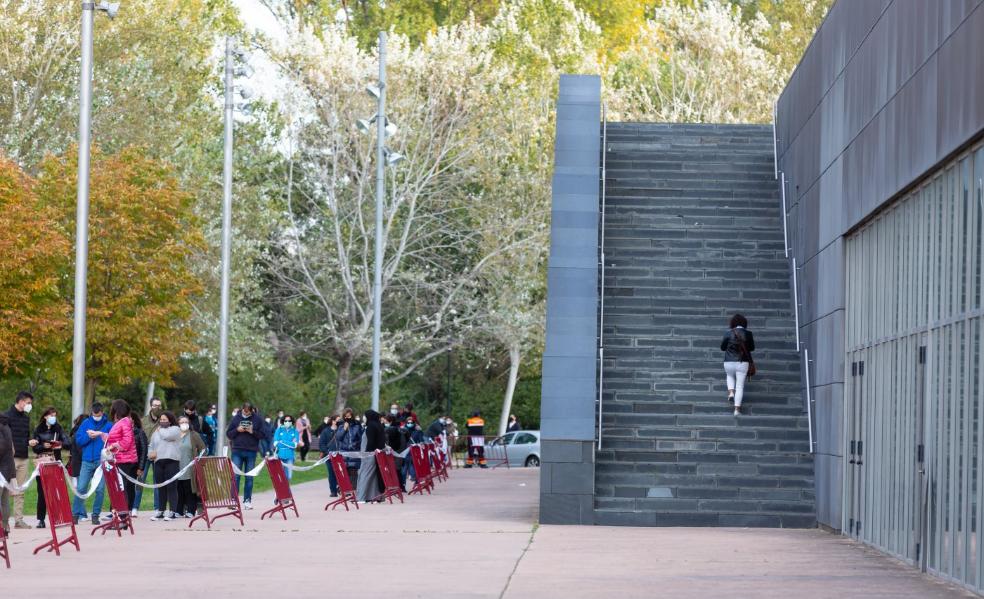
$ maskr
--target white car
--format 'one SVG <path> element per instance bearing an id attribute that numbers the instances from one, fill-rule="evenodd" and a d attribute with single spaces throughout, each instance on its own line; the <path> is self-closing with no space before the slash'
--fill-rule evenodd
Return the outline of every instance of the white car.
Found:
<path id="1" fill-rule="evenodd" d="M 496 455 L 496 452 L 501 452 L 504 446 L 510 466 L 540 467 L 540 431 L 528 430 L 521 430 L 508 433 L 494 439 L 488 443 L 487 455 Z"/>

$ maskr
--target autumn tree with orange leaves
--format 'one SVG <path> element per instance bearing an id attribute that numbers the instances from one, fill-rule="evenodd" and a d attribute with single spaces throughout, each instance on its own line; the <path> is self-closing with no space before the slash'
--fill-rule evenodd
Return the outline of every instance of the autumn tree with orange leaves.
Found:
<path id="1" fill-rule="evenodd" d="M 19 372 L 37 363 L 65 342 L 69 320 L 70 310 L 60 293 L 59 276 L 69 250 L 69 244 L 51 208 L 40 206 L 35 181 L 10 160 L 0 157 L 0 371 Z"/>
<path id="2" fill-rule="evenodd" d="M 166 384 L 179 369 L 179 357 L 194 350 L 195 331 L 189 326 L 193 313 L 192 299 L 201 292 L 201 285 L 192 271 L 190 260 L 205 244 L 199 223 L 194 215 L 192 196 L 182 191 L 171 169 L 134 148 L 108 155 L 93 151 L 90 187 L 89 251 L 86 368 L 86 403 L 91 406 L 98 384 L 123 384 L 132 380 L 154 380 Z M 66 158 L 48 157 L 42 164 L 36 191 L 46 209 L 52 210 L 61 228 L 70 233 L 69 241 L 74 244 L 77 163 L 75 151 L 69 151 Z M 71 270 L 63 272 L 59 282 L 64 307 L 70 307 L 73 297 Z M 71 351 L 66 351 L 59 357 L 65 367 L 70 368 Z"/>

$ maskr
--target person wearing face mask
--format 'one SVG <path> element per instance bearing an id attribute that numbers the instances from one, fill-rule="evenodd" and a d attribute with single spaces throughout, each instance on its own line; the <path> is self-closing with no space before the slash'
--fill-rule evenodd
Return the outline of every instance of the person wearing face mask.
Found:
<path id="1" fill-rule="evenodd" d="M 364 430 L 359 421 L 355 419 L 354 412 L 351 408 L 346 408 L 343 413 L 343 420 L 341 425 L 341 429 L 337 432 L 339 452 L 356 452 L 360 451 L 363 434 Z M 345 460 L 350 480 L 355 484 L 357 479 L 357 474 L 361 463 L 361 459 L 345 457 Z"/>
<path id="2" fill-rule="evenodd" d="M 13 405 L 6 413 L 13 440 L 16 477 L 17 483 L 23 485 L 30 474 L 29 469 L 29 448 L 34 447 L 36 441 L 31 438 L 31 430 L 29 414 L 32 410 L 33 394 L 22 390 L 17 395 Z M 32 527 L 24 521 L 24 498 L 23 494 L 13 495 L 13 511 L 15 519 L 15 528 L 27 529 Z"/>
<path id="3" fill-rule="evenodd" d="M 149 441 L 158 427 L 158 419 L 164 411 L 161 400 L 157 398 L 152 398 L 149 411 L 142 419 L 142 427 L 144 434 Z M 153 489 L 154 504 L 153 508 L 155 512 L 161 512 L 160 499 L 160 489 Z M 137 487 L 134 499 L 135 506 L 139 506 L 142 499 L 143 487 Z M 146 482 L 150 468 L 145 466 L 142 474 L 139 478 L 140 482 Z"/>
<path id="4" fill-rule="evenodd" d="M 35 455 L 35 463 L 42 463 L 52 461 L 62 461 L 61 449 L 70 447 L 71 443 L 67 441 L 64 431 L 57 421 L 57 410 L 53 407 L 49 407 L 41 415 L 41 420 L 34 432 L 33 439 L 37 441 L 33 448 Z M 37 491 L 36 513 L 38 521 L 37 528 L 45 528 L 46 506 L 45 499 L 42 487 L 38 484 Z"/>
<path id="5" fill-rule="evenodd" d="M 112 428 L 103 437 L 108 451 L 112 452 L 117 467 L 131 479 L 137 476 L 138 463 L 140 458 L 137 447 L 130 407 L 126 401 L 118 399 L 113 401 L 110 408 L 110 418 L 113 423 Z M 135 496 L 135 485 L 123 476 L 123 484 L 127 499 L 128 508 L 134 504 Z"/>
<path id="6" fill-rule="evenodd" d="M 296 426 L 299 436 L 300 457 L 302 462 L 307 460 L 307 454 L 309 453 L 312 443 L 312 437 L 311 424 L 306 412 L 302 411 L 299 416 L 296 422 Z"/>
<path id="7" fill-rule="evenodd" d="M 382 481 L 378 471 L 376 460 L 372 458 L 368 458 L 361 461 L 357 489 L 357 497 L 359 501 L 365 503 L 371 501 L 383 491 Z M 365 432 L 363 436 L 360 451 L 369 453 L 385 448 L 385 432 L 378 412 L 370 409 L 364 413 L 366 423 Z"/>
<path id="8" fill-rule="evenodd" d="M 160 489 L 160 503 L 161 510 L 155 511 L 154 515 L 151 520 L 156 521 L 160 520 L 171 521 L 176 517 L 178 508 L 178 482 L 169 480 L 178 473 L 181 454 L 180 453 L 181 430 L 177 424 L 177 420 L 173 413 L 165 411 L 158 417 L 158 427 L 152 435 L 148 451 L 148 458 L 154 462 L 154 481 L 158 484 L 171 481 Z"/>
<path id="9" fill-rule="evenodd" d="M 292 416 L 287 415 L 283 417 L 280 425 L 274 434 L 274 449 L 276 457 L 284 464 L 294 465 L 295 461 L 295 451 L 300 442 L 299 434 L 294 425 L 294 420 Z M 288 481 L 292 479 L 292 469 L 285 468 L 286 477 Z"/>
<path id="10" fill-rule="evenodd" d="M 414 407 L 412 403 L 407 402 L 404 407 L 399 416 L 401 421 L 405 422 L 409 419 L 412 419 L 417 425 L 421 422 L 414 411 Z"/>
<path id="11" fill-rule="evenodd" d="M 188 417 L 183 415 L 178 419 L 178 427 L 180 431 L 180 454 L 178 466 L 179 471 L 184 470 L 205 448 L 205 444 L 200 435 L 193 428 Z M 177 481 L 178 507 L 176 511 L 176 516 L 184 515 L 185 518 L 193 518 L 197 509 L 199 498 L 199 493 L 197 481 L 193 475 L 193 469 L 189 468 L 180 475 Z"/>
<path id="12" fill-rule="evenodd" d="M 213 405 L 208 410 L 204 418 L 205 422 L 213 433 L 204 439 L 208 449 L 208 455 L 215 455 L 215 446 L 217 439 L 217 432 L 218 428 L 217 417 L 217 408 Z"/>
<path id="13" fill-rule="evenodd" d="M 338 444 L 341 418 L 336 415 L 333 415 L 327 419 L 326 425 L 319 435 L 319 448 L 322 454 L 322 457 L 340 451 Z M 330 462 L 326 462 L 325 466 L 327 468 L 331 497 L 338 497 L 338 485 L 337 478 Z"/>
<path id="14" fill-rule="evenodd" d="M 403 427 L 407 440 L 409 444 L 419 444 L 425 441 L 423 432 L 416 424 L 416 422 L 411 418 L 405 421 Z M 404 481 L 408 477 L 416 480 L 416 475 L 412 459 L 404 459 Z"/>
<path id="15" fill-rule="evenodd" d="M 190 429 L 198 433 L 203 442 L 213 433 L 205 419 L 198 414 L 196 405 L 193 400 L 187 400 L 184 405 L 184 415 L 188 418 Z"/>
<path id="16" fill-rule="evenodd" d="M 261 441 L 265 444 L 267 440 L 266 425 L 263 419 L 250 403 L 246 402 L 242 407 L 241 412 L 232 418 L 226 432 L 227 436 L 230 441 L 232 461 L 242 472 L 248 472 L 254 468 L 257 454 L 261 449 Z M 253 508 L 251 504 L 253 484 L 253 477 L 243 477 L 246 479 L 243 486 L 243 508 L 248 510 Z M 236 475 L 235 482 L 238 493 L 240 476 Z"/>
<path id="17" fill-rule="evenodd" d="M 136 475 L 136 480 L 145 480 L 148 467 L 148 457 L 149 441 L 142 427 L 142 418 L 137 415 L 135 411 L 131 411 L 130 418 L 132 424 L 137 455 L 138 457 Z M 130 502 L 130 516 L 134 518 L 138 516 L 139 503 L 142 487 L 137 486 L 133 498 Z"/>
<path id="18" fill-rule="evenodd" d="M 408 438 L 405 429 L 399 425 L 396 417 L 391 414 L 383 417 L 383 422 L 386 441 L 386 445 L 393 450 L 394 453 L 399 454 L 403 452 L 407 446 Z M 405 492 L 406 471 L 404 467 L 404 458 L 397 455 L 394 458 L 394 464 L 398 477 L 401 489 Z"/>
<path id="19" fill-rule="evenodd" d="M 101 455 L 104 445 L 104 439 L 103 434 L 107 434 L 111 430 L 112 424 L 104 414 L 102 404 L 98 402 L 93 402 L 91 415 L 83 421 L 75 435 L 74 441 L 81 449 L 82 459 L 77 486 L 78 492 L 83 494 L 88 492 L 90 484 L 96 471 L 100 468 Z M 104 498 L 105 488 L 104 482 L 101 478 L 93 497 L 92 523 L 98 526 Z M 73 503 L 73 513 L 76 523 L 86 518 L 85 502 L 75 496 Z"/>
<path id="20" fill-rule="evenodd" d="M 391 417 L 392 422 L 402 425 L 404 421 L 399 407 L 397 403 L 392 403 L 389 409 L 389 414 Z"/>

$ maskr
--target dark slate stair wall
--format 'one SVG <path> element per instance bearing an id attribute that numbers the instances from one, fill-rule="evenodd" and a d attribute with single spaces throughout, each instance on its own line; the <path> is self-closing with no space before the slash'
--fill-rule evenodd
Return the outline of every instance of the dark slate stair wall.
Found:
<path id="1" fill-rule="evenodd" d="M 774 175 L 771 127 L 744 125 L 607 124 L 605 230 L 603 447 L 595 456 L 595 520 L 597 524 L 804 527 L 815 526 L 813 470 L 803 403 L 787 262 L 784 255 L 780 200 Z M 719 345 L 731 313 L 745 313 L 755 334 L 759 372 L 746 387 L 745 414 L 736 418 L 728 401 Z"/>

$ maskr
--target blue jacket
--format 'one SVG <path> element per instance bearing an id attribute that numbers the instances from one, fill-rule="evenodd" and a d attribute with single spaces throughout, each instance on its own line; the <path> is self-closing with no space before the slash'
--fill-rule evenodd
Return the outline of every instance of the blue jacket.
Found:
<path id="1" fill-rule="evenodd" d="M 336 437 L 339 451 L 348 452 L 356 452 L 361 451 L 361 442 L 363 434 L 363 429 L 360 423 L 353 421 L 350 425 L 348 431 L 344 430 L 344 422 L 337 432 Z M 361 460 L 357 458 L 345 458 L 347 467 L 352 468 L 360 468 Z"/>
<path id="2" fill-rule="evenodd" d="M 299 434 L 294 426 L 286 427 L 281 426 L 276 429 L 273 439 L 278 458 L 282 460 L 294 460 L 295 456 L 295 447 L 299 442 Z"/>
<path id="3" fill-rule="evenodd" d="M 98 423 L 90 416 L 85 419 L 79 427 L 75 436 L 75 441 L 81 453 L 83 461 L 92 462 L 99 462 L 104 443 L 101 437 L 90 438 L 87 433 L 90 429 L 100 432 L 108 433 L 112 427 L 108 417 L 104 414 L 102 418 Z"/>

